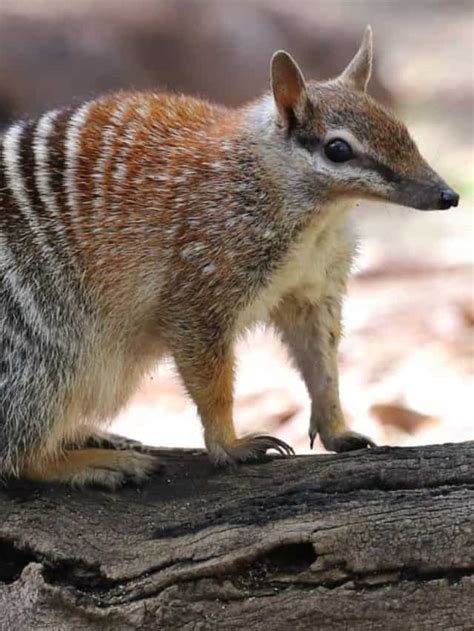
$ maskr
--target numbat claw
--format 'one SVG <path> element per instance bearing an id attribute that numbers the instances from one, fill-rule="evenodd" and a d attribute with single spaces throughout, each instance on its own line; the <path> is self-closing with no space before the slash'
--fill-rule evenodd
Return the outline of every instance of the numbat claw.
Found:
<path id="1" fill-rule="evenodd" d="M 224 445 L 217 443 L 208 445 L 209 454 L 212 462 L 218 465 L 233 464 L 241 462 L 259 461 L 268 451 L 273 450 L 282 456 L 291 456 L 295 454 L 293 448 L 285 442 L 278 438 L 267 435 L 259 435 L 242 438 L 230 445 Z"/>
<path id="2" fill-rule="evenodd" d="M 348 431 L 339 435 L 327 437 L 321 437 L 324 446 L 328 451 L 342 452 L 375 447 L 377 445 L 369 438 L 356 432 Z"/>
<path id="3" fill-rule="evenodd" d="M 281 455 L 285 456 L 290 455 L 295 455 L 294 449 L 285 442 L 278 438 L 267 435 L 262 435 L 260 436 L 256 436 L 249 440 L 248 446 L 252 448 L 263 455 L 269 450 L 275 450 Z"/>

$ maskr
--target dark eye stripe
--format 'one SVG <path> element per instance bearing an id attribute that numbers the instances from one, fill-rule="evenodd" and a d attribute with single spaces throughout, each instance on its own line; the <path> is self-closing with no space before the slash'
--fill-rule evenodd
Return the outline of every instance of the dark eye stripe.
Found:
<path id="1" fill-rule="evenodd" d="M 401 181 L 401 176 L 399 175 L 388 166 L 370 157 L 371 156 L 364 155 L 360 161 L 360 166 L 366 169 L 374 171 L 381 175 L 387 182 L 397 183 Z"/>
<path id="2" fill-rule="evenodd" d="M 317 149 L 320 144 L 320 139 L 318 136 L 311 134 L 306 134 L 301 132 L 297 134 L 296 133 L 295 138 L 296 142 L 303 148 L 312 154 Z"/>
<path id="3" fill-rule="evenodd" d="M 387 181 L 397 183 L 401 181 L 401 177 L 390 168 L 382 163 L 376 162 L 374 160 L 374 167 L 377 172 L 384 177 Z"/>
<path id="4" fill-rule="evenodd" d="M 366 169 L 375 171 L 381 175 L 388 182 L 396 183 L 401 181 L 401 177 L 388 166 L 380 162 L 365 154 L 361 155 L 353 155 L 357 159 L 358 165 Z M 294 134 L 295 141 L 304 149 L 311 153 L 315 152 L 320 146 L 321 142 L 321 138 L 313 134 L 301 132 Z"/>

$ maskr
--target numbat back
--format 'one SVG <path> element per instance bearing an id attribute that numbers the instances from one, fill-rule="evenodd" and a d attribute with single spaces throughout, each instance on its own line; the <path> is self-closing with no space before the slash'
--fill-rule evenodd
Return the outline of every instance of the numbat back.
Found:
<path id="1" fill-rule="evenodd" d="M 0 475 L 114 487 L 129 478 L 140 481 L 158 465 L 154 457 L 136 445 L 100 430 L 129 399 L 142 376 L 166 353 L 171 354 L 200 415 L 209 456 L 216 465 L 252 460 L 272 449 L 287 455 L 293 450 L 281 440 L 264 434 L 237 438 L 232 421 L 234 361 L 233 346 L 236 337 L 256 321 L 271 322 L 280 331 L 306 383 L 312 403 L 309 435 L 312 443 L 318 433 L 327 450 L 344 451 L 373 445 L 370 439 L 348 430 L 339 403 L 336 355 L 340 332 L 341 302 L 354 251 L 347 213 L 356 198 L 380 199 L 424 210 L 456 207 L 459 198 L 426 164 L 403 124 L 365 94 L 371 67 L 371 32 L 368 27 L 357 55 L 338 78 L 322 83 L 307 81 L 288 53 L 276 52 L 271 63 L 272 92 L 235 111 L 190 97 L 140 92 L 120 93 L 89 102 L 80 107 L 49 112 L 38 119 L 15 124 L 2 134 L 0 157 Z"/>

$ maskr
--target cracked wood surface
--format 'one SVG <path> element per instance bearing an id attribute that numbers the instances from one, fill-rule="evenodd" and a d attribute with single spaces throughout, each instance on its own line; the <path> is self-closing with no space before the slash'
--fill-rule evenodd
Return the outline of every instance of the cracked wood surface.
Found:
<path id="1" fill-rule="evenodd" d="M 472 629 L 474 625 L 474 442 L 460 444 L 411 448 L 379 448 L 347 454 L 275 459 L 229 471 L 214 471 L 201 451 L 157 450 L 165 465 L 165 473 L 159 473 L 143 488 L 128 487 L 113 495 L 99 490 L 78 491 L 51 485 L 39 486 L 17 482 L 0 487 L 0 627 L 1 631 L 101 629 L 334 629 Z"/>

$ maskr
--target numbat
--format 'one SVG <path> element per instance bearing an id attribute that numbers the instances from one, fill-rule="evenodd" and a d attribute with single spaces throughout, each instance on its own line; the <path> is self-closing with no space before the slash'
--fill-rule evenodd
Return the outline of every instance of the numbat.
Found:
<path id="1" fill-rule="evenodd" d="M 403 124 L 365 94 L 371 71 L 371 30 L 367 28 L 359 51 L 338 78 L 324 82 L 306 81 L 291 55 L 279 50 L 271 61 L 271 92 L 235 111 L 190 97 L 148 92 L 121 93 L 91 101 L 77 108 L 50 111 L 38 119 L 15 123 L 2 134 L 0 156 L 0 476 L 115 487 L 128 479 L 142 480 L 157 466 L 154 456 L 100 429 L 129 399 L 144 374 L 166 353 L 173 355 L 181 377 L 200 414 L 209 457 L 216 464 L 250 461 L 273 449 L 284 454 L 294 453 L 282 440 L 266 435 L 236 436 L 232 417 L 234 364 L 233 345 L 239 334 L 258 321 L 273 323 L 288 346 L 311 395 L 310 441 L 318 434 L 327 450 L 346 451 L 374 445 L 369 438 L 350 431 L 341 412 L 338 390 L 337 351 L 340 333 L 341 306 L 355 246 L 347 214 L 355 199 L 380 199 L 424 210 L 456 207 L 459 197 L 425 162 Z"/>

